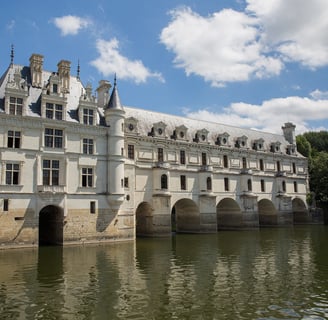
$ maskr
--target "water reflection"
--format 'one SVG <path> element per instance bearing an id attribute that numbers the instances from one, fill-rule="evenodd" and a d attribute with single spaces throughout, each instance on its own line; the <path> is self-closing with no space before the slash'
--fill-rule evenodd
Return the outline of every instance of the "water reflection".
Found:
<path id="1" fill-rule="evenodd" d="M 273 319 L 326 319 L 328 315 L 328 262 L 326 245 L 328 238 L 328 228 L 323 226 L 279 229 L 267 229 L 259 231 L 225 232 L 209 235 L 179 235 L 173 238 L 153 239 L 138 239 L 136 243 L 121 243 L 99 246 L 71 247 L 47 247 L 36 250 L 22 250 L 0 251 L 0 313 L 4 319 Z"/>

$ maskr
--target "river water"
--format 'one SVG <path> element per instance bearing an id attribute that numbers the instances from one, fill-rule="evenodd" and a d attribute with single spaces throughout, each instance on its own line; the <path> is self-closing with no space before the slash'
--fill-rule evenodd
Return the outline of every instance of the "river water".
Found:
<path id="1" fill-rule="evenodd" d="M 0 250 L 0 319 L 178 319 L 328 319 L 328 226 L 302 226 L 289 228 L 262 229 L 258 231 L 230 231 L 204 235 L 177 235 L 170 238 L 143 238 L 133 242 L 109 244 L 97 246 L 43 247 L 34 249 Z"/>

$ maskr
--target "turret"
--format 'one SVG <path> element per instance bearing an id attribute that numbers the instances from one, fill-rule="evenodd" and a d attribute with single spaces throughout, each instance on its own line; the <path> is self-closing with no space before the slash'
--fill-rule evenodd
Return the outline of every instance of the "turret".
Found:
<path id="1" fill-rule="evenodd" d="M 117 209 L 122 203 L 124 199 L 124 128 L 125 112 L 120 102 L 115 79 L 114 86 L 109 101 L 104 110 L 106 124 L 108 127 L 108 183 L 109 203 L 113 209 Z"/>

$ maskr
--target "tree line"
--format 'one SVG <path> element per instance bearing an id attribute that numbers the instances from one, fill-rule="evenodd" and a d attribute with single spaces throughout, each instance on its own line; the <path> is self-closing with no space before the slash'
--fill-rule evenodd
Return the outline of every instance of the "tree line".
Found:
<path id="1" fill-rule="evenodd" d="M 297 136 L 296 138 L 297 146 L 297 150 L 304 156 L 308 158 L 309 168 L 309 184 L 311 193 L 308 196 L 308 203 L 314 205 L 314 200 L 317 206 L 327 210 L 328 208 L 328 131 L 320 131 L 318 132 L 307 132 Z"/>

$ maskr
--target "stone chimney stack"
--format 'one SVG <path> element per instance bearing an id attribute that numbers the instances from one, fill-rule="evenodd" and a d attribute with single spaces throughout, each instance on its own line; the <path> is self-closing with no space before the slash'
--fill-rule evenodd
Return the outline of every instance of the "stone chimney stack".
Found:
<path id="1" fill-rule="evenodd" d="M 62 60 L 57 64 L 58 70 L 58 74 L 61 82 L 62 88 L 62 92 L 65 93 L 69 93 L 70 87 L 70 66 L 71 62 L 66 60 Z"/>
<path id="2" fill-rule="evenodd" d="M 31 82 L 33 87 L 37 87 L 41 88 L 42 86 L 42 81 L 43 61 L 43 56 L 39 54 L 32 54 L 29 61 L 30 61 L 30 66 Z"/>
<path id="3" fill-rule="evenodd" d="M 292 145 L 296 145 L 296 141 L 295 130 L 296 126 L 292 123 L 291 122 L 287 122 L 282 128 L 285 139 Z"/>
<path id="4" fill-rule="evenodd" d="M 111 87 L 111 85 L 109 81 L 105 80 L 101 80 L 100 82 L 99 80 L 99 85 L 97 89 L 96 88 L 98 98 L 97 103 L 98 108 L 105 108 L 108 103 L 109 99 L 109 91 Z"/>

